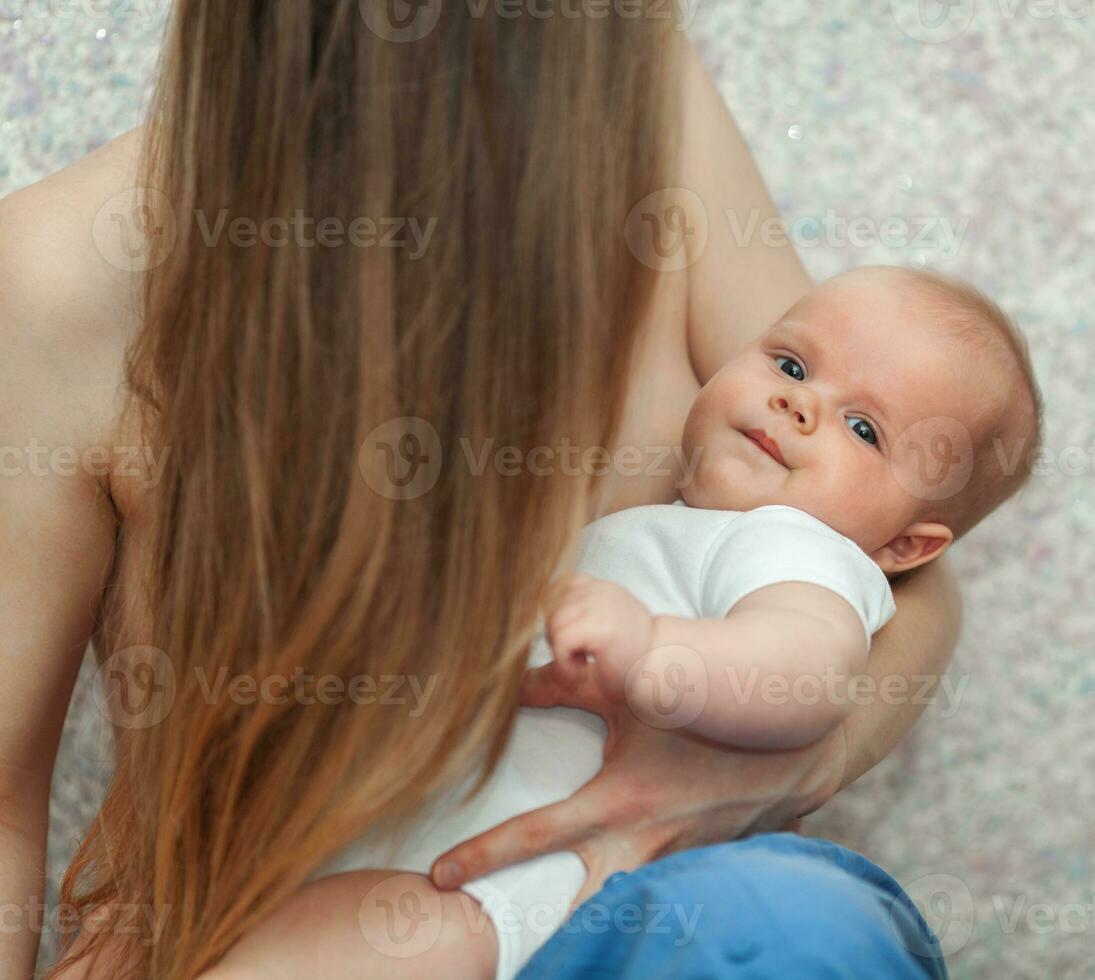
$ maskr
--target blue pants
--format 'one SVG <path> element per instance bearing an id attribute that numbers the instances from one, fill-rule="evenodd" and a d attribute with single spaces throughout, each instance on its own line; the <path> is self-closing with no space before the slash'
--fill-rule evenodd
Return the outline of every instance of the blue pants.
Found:
<path id="1" fill-rule="evenodd" d="M 517 980 L 566 980 L 570 978 L 624 978 L 628 980 L 784 980 L 788 978 L 919 980 L 948 977 L 938 940 L 902 888 L 884 870 L 858 854 L 832 842 L 777 832 L 679 852 L 627 873 L 611 874 L 601 891 L 584 902 L 527 963 Z"/>

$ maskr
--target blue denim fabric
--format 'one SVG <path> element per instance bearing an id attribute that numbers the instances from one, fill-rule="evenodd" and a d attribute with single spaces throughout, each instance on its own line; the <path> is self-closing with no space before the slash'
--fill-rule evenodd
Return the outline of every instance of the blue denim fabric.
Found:
<path id="1" fill-rule="evenodd" d="M 639 980 L 786 980 L 790 978 L 829 980 L 921 980 L 948 977 L 938 940 L 898 882 L 863 856 L 832 842 L 776 832 L 676 853 L 633 871 L 611 875 L 600 892 L 588 899 L 527 963 L 517 980 L 567 980 L 571 978 L 613 978 Z"/>

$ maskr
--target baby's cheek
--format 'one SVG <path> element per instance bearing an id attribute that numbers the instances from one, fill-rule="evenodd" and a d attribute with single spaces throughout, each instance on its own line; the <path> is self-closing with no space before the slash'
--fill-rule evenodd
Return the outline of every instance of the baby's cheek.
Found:
<path id="1" fill-rule="evenodd" d="M 878 473 L 860 471 L 850 467 L 846 472 L 829 475 L 818 482 L 810 502 L 800 507 L 842 534 L 857 542 L 866 537 L 870 537 L 880 515 L 890 510 L 888 488 Z"/>

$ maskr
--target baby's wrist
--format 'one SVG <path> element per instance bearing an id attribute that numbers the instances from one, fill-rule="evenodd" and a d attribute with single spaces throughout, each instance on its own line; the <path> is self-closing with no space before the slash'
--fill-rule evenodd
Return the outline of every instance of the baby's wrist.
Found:
<path id="1" fill-rule="evenodd" d="M 681 642 L 680 629 L 681 618 L 667 615 L 652 616 L 648 651 L 664 646 Z"/>

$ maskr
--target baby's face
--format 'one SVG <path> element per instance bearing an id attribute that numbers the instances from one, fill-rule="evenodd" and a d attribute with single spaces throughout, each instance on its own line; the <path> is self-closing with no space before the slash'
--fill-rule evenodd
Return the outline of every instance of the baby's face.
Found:
<path id="1" fill-rule="evenodd" d="M 925 313 L 889 271 L 866 269 L 847 273 L 818 286 L 746 349 L 730 359 L 700 391 L 688 417 L 682 442 L 687 459 L 700 452 L 694 476 L 680 491 L 689 506 L 742 511 L 767 504 L 783 504 L 806 511 L 855 541 L 869 553 L 891 541 L 922 514 L 925 502 L 903 489 L 918 486 L 915 468 L 920 460 L 901 436 L 918 420 L 943 417 L 960 421 L 973 435 L 987 389 L 967 351 L 925 320 Z"/>

